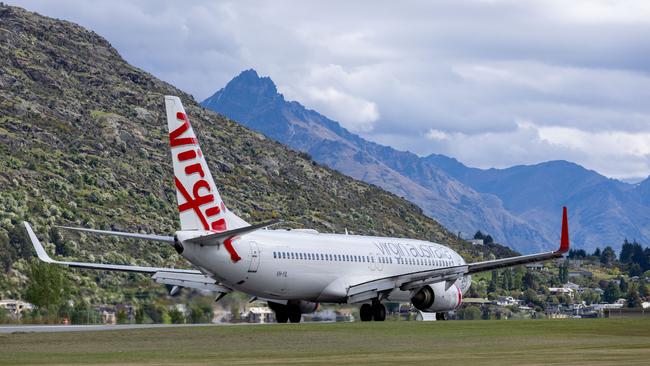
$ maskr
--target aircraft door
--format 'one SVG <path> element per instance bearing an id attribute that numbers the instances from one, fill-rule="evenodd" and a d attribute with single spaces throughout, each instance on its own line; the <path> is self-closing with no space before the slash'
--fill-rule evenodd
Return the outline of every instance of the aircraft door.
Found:
<path id="1" fill-rule="evenodd" d="M 260 257 L 259 246 L 255 241 L 251 241 L 250 244 L 250 263 L 249 267 L 248 272 L 257 272 L 260 262 Z"/>

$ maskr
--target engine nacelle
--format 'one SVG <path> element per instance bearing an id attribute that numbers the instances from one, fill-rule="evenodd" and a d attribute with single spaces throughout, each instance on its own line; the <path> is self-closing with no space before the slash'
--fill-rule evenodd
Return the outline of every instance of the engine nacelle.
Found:
<path id="1" fill-rule="evenodd" d="M 319 303 L 311 302 L 301 300 L 297 302 L 298 307 L 300 308 L 300 312 L 303 314 L 309 314 L 314 312 L 318 309 L 319 305 Z"/>
<path id="2" fill-rule="evenodd" d="M 462 302 L 462 290 L 455 284 L 445 291 L 445 282 L 425 286 L 416 291 L 410 300 L 414 307 L 423 312 L 441 312 L 454 310 L 460 306 Z"/>

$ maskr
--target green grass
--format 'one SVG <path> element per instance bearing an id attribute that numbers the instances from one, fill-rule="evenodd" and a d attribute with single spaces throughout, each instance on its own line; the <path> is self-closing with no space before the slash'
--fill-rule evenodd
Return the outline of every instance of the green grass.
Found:
<path id="1" fill-rule="evenodd" d="M 509 365 L 539 365 L 543 364 L 600 365 L 647 365 L 650 358 L 650 319 L 578 319 L 571 320 L 497 321 L 404 322 L 243 326 L 226 326 L 95 332 L 43 333 L 0 335 L 0 364 L 14 365 L 33 364 L 89 364 L 96 365 L 119 364 L 175 364 L 182 365 L 209 364 L 379 364 L 480 365 L 488 364 Z"/>

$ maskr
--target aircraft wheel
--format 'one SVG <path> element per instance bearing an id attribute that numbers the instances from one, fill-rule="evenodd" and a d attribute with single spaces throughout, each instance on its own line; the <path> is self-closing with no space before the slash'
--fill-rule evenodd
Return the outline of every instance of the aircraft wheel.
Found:
<path id="1" fill-rule="evenodd" d="M 378 302 L 377 302 L 372 305 L 373 319 L 373 320 L 378 321 L 384 321 L 386 316 L 386 309 L 384 305 Z"/>
<path id="2" fill-rule="evenodd" d="M 441 320 L 439 321 L 448 320 L 448 313 L 446 312 L 437 312 L 436 315 L 436 320 Z"/>
<path id="3" fill-rule="evenodd" d="M 369 304 L 363 304 L 360 308 L 360 317 L 361 321 L 371 321 L 373 317 L 373 313 L 372 306 Z"/>
<path id="4" fill-rule="evenodd" d="M 279 323 L 286 323 L 289 319 L 289 313 L 287 307 L 288 306 L 282 305 L 276 307 L 275 312 L 276 322 Z"/>
<path id="5" fill-rule="evenodd" d="M 301 308 L 297 305 L 287 305 L 286 307 L 288 314 L 288 318 L 291 323 L 300 323 L 302 315 L 300 309 Z"/>

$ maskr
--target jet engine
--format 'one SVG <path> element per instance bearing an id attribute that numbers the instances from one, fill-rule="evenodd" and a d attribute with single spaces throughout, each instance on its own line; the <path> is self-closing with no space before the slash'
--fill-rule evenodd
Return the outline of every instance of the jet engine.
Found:
<path id="1" fill-rule="evenodd" d="M 415 291 L 415 292 L 411 299 L 413 306 L 419 310 L 425 312 L 442 312 L 454 310 L 462 304 L 462 292 L 460 288 L 454 284 L 445 291 L 445 282 L 425 286 Z"/>
<path id="2" fill-rule="evenodd" d="M 297 304 L 300 309 L 301 314 L 307 314 L 315 312 L 318 308 L 319 307 L 319 303 L 311 302 L 301 300 L 297 302 Z"/>

